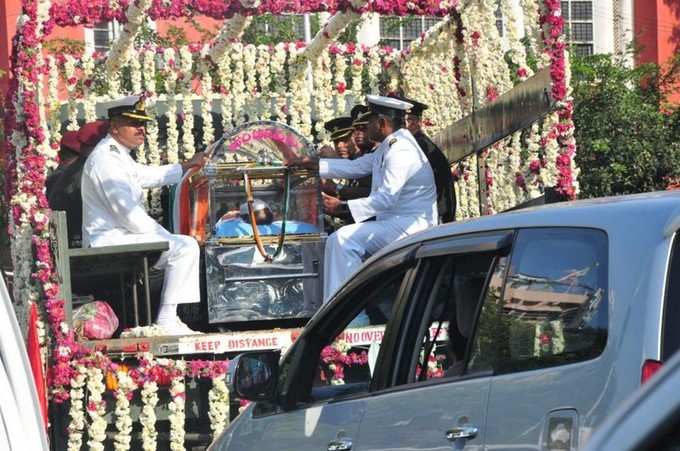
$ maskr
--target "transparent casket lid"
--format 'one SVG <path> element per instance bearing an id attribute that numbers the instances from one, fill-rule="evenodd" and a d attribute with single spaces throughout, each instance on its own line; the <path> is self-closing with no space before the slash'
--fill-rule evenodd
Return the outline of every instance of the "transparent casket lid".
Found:
<path id="1" fill-rule="evenodd" d="M 205 231 L 214 238 L 239 238 L 252 234 L 250 226 L 237 224 L 241 218 L 237 213 L 246 202 L 246 187 L 242 172 L 248 172 L 252 185 L 252 192 L 255 199 L 265 202 L 273 214 L 273 224 L 258 227 L 261 236 L 278 235 L 285 210 L 286 224 L 286 235 L 312 234 L 321 232 L 323 223 L 318 176 L 308 171 L 291 172 L 288 187 L 288 209 L 285 209 L 286 186 L 283 165 L 286 159 L 312 155 L 313 147 L 305 137 L 287 125 L 272 121 L 259 121 L 245 124 L 224 135 L 216 144 L 209 163 L 202 171 L 209 181 L 211 194 L 210 230 Z M 225 220 L 233 223 L 224 224 Z"/>
<path id="2" fill-rule="evenodd" d="M 205 171 L 206 175 L 210 176 L 211 166 L 222 163 L 242 163 L 248 165 L 255 164 L 265 166 L 282 166 L 285 160 L 293 157 L 308 156 L 313 153 L 313 146 L 305 137 L 295 130 L 284 124 L 272 121 L 258 121 L 244 124 L 225 134 L 211 156 L 211 160 Z"/>

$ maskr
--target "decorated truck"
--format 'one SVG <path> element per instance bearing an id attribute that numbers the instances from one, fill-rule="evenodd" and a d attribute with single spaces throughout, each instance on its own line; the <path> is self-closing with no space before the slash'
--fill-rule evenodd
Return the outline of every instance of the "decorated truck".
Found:
<path id="1" fill-rule="evenodd" d="M 458 220 L 499 212 L 548 197 L 573 198 L 578 190 L 568 66 L 559 1 L 547 0 L 368 1 L 292 2 L 235 0 L 222 2 L 134 0 L 117 1 L 24 0 L 14 43 L 10 89 L 6 97 L 4 157 L 12 267 L 9 273 L 16 311 L 23 328 L 37 331 L 43 365 L 34 368 L 36 382 L 47 389 L 50 440 L 53 449 L 189 449 L 204 446 L 238 414 L 240 400 L 230 398 L 224 378 L 231 356 L 250 349 L 287 349 L 319 304 L 324 240 L 318 174 L 287 169 L 282 164 L 288 153 L 311 154 L 330 139 L 322 124 L 362 102 L 364 94 L 399 92 L 428 104 L 423 126 L 448 156 L 454 177 Z M 197 148 L 207 148 L 212 160 L 202 171 L 189 173 L 170 195 L 154 188 L 145 194 L 149 213 L 175 231 L 195 237 L 201 245 L 204 294 L 199 310 L 184 313 L 204 328 L 201 335 L 177 337 L 156 336 L 153 327 L 153 259 L 164 250 L 163 243 L 114 249 L 73 248 L 65 234 L 63 214 L 51 211 L 44 193 L 46 176 L 58 166 L 57 150 L 63 132 L 103 116 L 108 100 L 127 94 L 145 93 L 149 114 L 159 119 L 148 125 L 145 144 L 134 152 L 138 162 L 156 165 L 191 157 Z M 269 14 L 331 14 L 309 42 L 284 42 L 268 47 L 239 41 L 254 17 Z M 364 25 L 377 15 L 395 17 L 397 21 L 436 16 L 437 24 L 404 49 L 342 41 L 342 32 L 353 23 Z M 140 39 L 151 22 L 201 14 L 224 23 L 213 41 L 168 49 Z M 43 45 L 56 28 L 92 24 L 114 19 L 125 26 L 107 54 L 51 52 Z M 370 345 L 381 340 L 381 328 L 355 328 L 328 350 L 321 376 L 326 383 L 343 383 L 343 368 L 368 365 Z M 85 294 L 78 285 L 84 278 L 98 289 L 97 276 L 118 290 L 117 316 L 120 324 L 98 324 L 108 329 L 130 328 L 122 336 L 94 339 L 91 318 L 109 318 L 105 304 L 77 305 Z M 267 203 L 278 225 L 263 232 L 252 217 L 255 200 Z M 238 232 L 233 223 L 244 204 L 251 234 Z M 34 323 L 27 318 L 33 305 L 39 313 Z M 504 17 L 501 29 L 496 26 L 496 9 Z"/>

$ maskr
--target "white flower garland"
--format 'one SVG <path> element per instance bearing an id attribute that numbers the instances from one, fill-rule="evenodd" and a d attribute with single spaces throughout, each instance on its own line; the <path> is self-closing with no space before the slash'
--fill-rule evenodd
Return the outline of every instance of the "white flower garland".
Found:
<path id="1" fill-rule="evenodd" d="M 271 116 L 270 98 L 271 86 L 271 73 L 270 64 L 271 58 L 269 46 L 263 45 L 257 46 L 257 54 L 256 69 L 259 81 L 260 88 L 258 98 L 263 104 L 258 106 L 258 120 L 269 120 Z"/>
<path id="2" fill-rule="evenodd" d="M 135 38 L 142 24 L 146 19 L 146 11 L 151 4 L 151 0 L 133 0 L 129 5 L 126 14 L 127 20 L 122 29 L 118 37 L 111 47 L 106 63 L 106 67 L 110 82 L 110 96 L 117 96 L 120 89 L 120 73 L 122 68 L 130 59 Z"/>
<path id="3" fill-rule="evenodd" d="M 241 124 L 245 119 L 245 113 L 244 108 L 247 94 L 245 93 L 246 87 L 244 79 L 244 46 L 240 43 L 234 43 L 231 54 L 231 59 L 233 63 L 233 71 L 231 77 L 231 93 L 235 126 Z"/>
<path id="4" fill-rule="evenodd" d="M 71 379 L 70 402 L 69 416 L 71 420 L 67 428 L 68 434 L 68 442 L 67 446 L 68 451 L 78 451 L 81 449 L 83 432 L 85 427 L 84 392 L 84 388 L 86 383 L 87 373 L 87 369 L 82 365 L 77 365 L 75 369 L 76 373 L 75 377 Z"/>
<path id="5" fill-rule="evenodd" d="M 232 18 L 225 21 L 220 31 L 214 40 L 212 45 L 209 50 L 208 55 L 213 62 L 218 63 L 228 52 L 231 43 L 239 38 L 250 24 L 252 20 L 252 16 L 243 16 L 239 14 L 235 14 Z"/>
<path id="6" fill-rule="evenodd" d="M 81 62 L 83 85 L 83 106 L 85 122 L 91 122 L 96 120 L 95 97 L 93 91 L 93 86 L 94 80 L 93 80 L 95 68 L 95 62 L 91 53 L 85 50 L 81 58 Z"/>
<path id="7" fill-rule="evenodd" d="M 297 130 L 301 130 L 302 122 L 302 111 L 309 106 L 308 102 L 305 104 L 301 96 L 307 89 L 305 76 L 306 70 L 306 63 L 302 64 L 298 58 L 299 51 L 296 47 L 291 45 L 289 48 L 288 73 L 289 85 L 288 91 L 290 96 L 290 102 L 289 115 L 290 113 L 289 125 Z"/>
<path id="8" fill-rule="evenodd" d="M 171 383 L 170 392 L 170 403 L 168 407 L 170 412 L 168 419 L 170 423 L 170 449 L 173 451 L 184 451 L 185 427 L 185 383 L 183 374 L 186 366 L 183 361 L 176 361 L 174 365 L 176 370 L 182 373 L 182 375 L 173 378 Z"/>
<path id="9" fill-rule="evenodd" d="M 208 47 L 204 45 L 201 50 L 201 55 L 198 67 L 200 76 L 202 97 L 201 102 L 201 116 L 203 124 L 202 144 L 206 149 L 214 140 L 214 130 L 212 113 L 213 99 L 213 84 L 212 77 L 210 73 L 210 63 L 207 57 Z"/>
<path id="10" fill-rule="evenodd" d="M 78 112 L 75 92 L 76 86 L 76 59 L 71 55 L 65 55 L 64 66 L 65 82 L 68 95 L 68 102 L 67 115 L 68 119 L 67 130 L 78 130 L 77 114 Z"/>
<path id="11" fill-rule="evenodd" d="M 88 376 L 87 386 L 88 390 L 88 413 L 91 420 L 88 429 L 89 440 L 88 441 L 89 449 L 95 451 L 103 451 L 106 437 L 107 422 L 104 418 L 106 411 L 106 404 L 102 397 L 106 387 L 103 381 L 103 372 L 101 368 L 97 367 L 88 368 L 87 376 Z"/>
<path id="12" fill-rule="evenodd" d="M 533 75 L 533 70 L 527 65 L 526 58 L 526 48 L 521 40 L 517 26 L 517 19 L 513 2 L 510 0 L 501 0 L 500 4 L 503 17 L 504 17 L 505 29 L 507 33 L 507 39 L 509 47 L 509 58 L 518 68 L 516 74 L 519 80 L 523 81 Z"/>
<path id="13" fill-rule="evenodd" d="M 222 115 L 222 125 L 225 132 L 232 128 L 233 111 L 232 96 L 232 83 L 231 56 L 230 52 L 225 51 L 217 62 L 217 71 L 221 88 L 220 110 Z"/>
<path id="14" fill-rule="evenodd" d="M 339 43 L 336 46 L 337 51 L 334 56 L 333 61 L 333 76 L 332 83 L 334 88 L 334 104 L 333 111 L 335 116 L 341 116 L 345 114 L 346 110 L 346 96 L 345 91 L 347 88 L 347 81 L 345 75 L 347 71 L 346 45 Z"/>
<path id="15" fill-rule="evenodd" d="M 58 93 L 59 73 L 56 59 L 51 55 L 46 55 L 46 62 L 48 66 L 48 90 L 47 107 L 49 111 L 49 128 L 51 132 L 51 138 L 52 142 L 58 144 L 61 139 L 61 133 L 60 108 L 61 104 L 59 100 Z"/>
<path id="16" fill-rule="evenodd" d="M 138 161 L 142 164 L 148 163 L 152 165 L 160 165 L 161 161 L 160 152 L 158 144 L 158 125 L 156 119 L 156 52 L 154 48 L 147 48 L 143 50 L 142 60 L 143 72 L 143 86 L 149 100 L 145 104 L 147 114 L 155 119 L 147 123 L 145 144 L 143 150 L 139 150 L 137 155 Z M 149 202 L 149 192 L 145 193 L 144 198 L 145 206 L 154 217 L 159 216 L 162 212 L 160 196 L 160 188 L 150 190 L 150 205 Z"/>
<path id="17" fill-rule="evenodd" d="M 129 451 L 132 438 L 132 424 L 130 404 L 130 400 L 135 391 L 138 387 L 134 380 L 127 371 L 117 370 L 116 376 L 118 387 L 115 394 L 116 399 L 114 412 L 116 420 L 115 421 L 117 432 L 114 438 L 114 447 L 115 451 Z"/>
<path id="18" fill-rule="evenodd" d="M 182 128 L 182 140 L 183 150 L 182 155 L 184 159 L 190 159 L 195 153 L 195 147 L 193 134 L 194 118 L 194 114 L 191 89 L 192 87 L 192 76 L 193 56 L 187 45 L 180 48 L 180 72 L 183 77 L 181 81 L 180 86 L 182 97 L 182 111 L 183 115 Z"/>
<path id="19" fill-rule="evenodd" d="M 316 60 L 324 49 L 326 49 L 345 28 L 345 27 L 357 19 L 361 16 L 355 11 L 364 6 L 368 0 L 349 0 L 353 8 L 335 13 L 320 29 L 302 53 L 301 57 L 310 61 Z"/>
<path id="20" fill-rule="evenodd" d="M 379 86 L 380 76 L 382 72 L 380 53 L 380 49 L 374 46 L 370 48 L 368 54 L 368 69 L 367 69 L 369 88 L 369 93 L 375 95 L 379 94 Z"/>
<path id="21" fill-rule="evenodd" d="M 285 65 L 288 54 L 285 43 L 278 43 L 274 48 L 270 61 L 270 66 L 272 83 L 274 90 L 273 94 L 274 100 L 276 120 L 282 122 L 286 123 L 287 99 L 286 92 Z"/>
<path id="22" fill-rule="evenodd" d="M 541 35 L 541 28 L 539 22 L 539 0 L 520 0 L 524 18 L 525 36 L 529 37 L 528 41 L 531 52 L 536 56 L 540 56 L 543 52 L 543 39 Z M 542 64 L 539 68 L 543 68 Z"/>
<path id="23" fill-rule="evenodd" d="M 229 392 L 225 380 L 225 375 L 223 374 L 213 378 L 212 383 L 213 385 L 208 394 L 209 406 L 208 416 L 210 420 L 210 427 L 213 433 L 213 438 L 220 434 L 229 423 Z"/>
<path id="24" fill-rule="evenodd" d="M 387 65 L 387 76 L 388 78 L 386 88 L 386 92 L 394 92 L 398 90 L 399 86 L 400 76 L 399 72 L 400 62 L 399 58 L 400 52 L 396 49 L 392 49 L 384 51 L 383 67 Z"/>
<path id="25" fill-rule="evenodd" d="M 363 71 L 365 62 L 363 49 L 359 46 L 357 46 L 353 55 L 350 55 L 351 92 L 354 98 L 354 103 L 361 103 L 363 100 Z"/>
<path id="26" fill-rule="evenodd" d="M 544 151 L 545 168 L 541 173 L 542 184 L 547 187 L 555 186 L 557 182 L 557 166 L 556 164 L 560 149 L 560 147 L 556 136 L 549 134 L 559 122 L 559 113 L 554 112 L 547 116 L 544 125 L 543 139 L 546 143 L 543 147 Z"/>
<path id="27" fill-rule="evenodd" d="M 332 82 L 332 74 L 330 66 L 330 56 L 328 52 L 324 50 L 313 64 L 314 104 L 316 112 L 316 122 L 314 126 L 318 142 L 328 142 L 329 137 L 324 125 L 328 121 L 332 118 L 333 91 Z"/>
<path id="28" fill-rule="evenodd" d="M 135 94 L 141 93 L 142 89 L 142 78 L 140 57 L 143 57 L 143 52 L 141 53 L 135 53 L 131 56 L 129 60 L 130 76 L 132 92 Z"/>
<path id="29" fill-rule="evenodd" d="M 257 119 L 257 105 L 260 94 L 257 87 L 257 74 L 256 69 L 257 49 L 253 44 L 249 44 L 243 47 L 243 63 L 245 78 L 245 88 L 246 92 L 245 107 L 245 113 L 250 121 Z"/>
<path id="30" fill-rule="evenodd" d="M 166 48 L 164 51 L 164 59 L 166 75 L 165 82 L 167 110 L 166 115 L 168 120 L 167 127 L 167 136 L 166 153 L 168 163 L 173 164 L 178 162 L 179 158 L 178 144 L 179 134 L 177 128 L 177 105 L 175 92 L 177 83 L 177 73 L 175 68 L 176 62 L 176 55 L 173 48 Z"/>
<path id="31" fill-rule="evenodd" d="M 140 422 L 142 426 L 142 448 L 146 451 L 156 451 L 157 447 L 157 437 L 155 408 L 158 402 L 158 386 L 156 382 L 148 381 L 143 384 L 141 392 L 141 398 L 143 405 L 140 415 Z"/>

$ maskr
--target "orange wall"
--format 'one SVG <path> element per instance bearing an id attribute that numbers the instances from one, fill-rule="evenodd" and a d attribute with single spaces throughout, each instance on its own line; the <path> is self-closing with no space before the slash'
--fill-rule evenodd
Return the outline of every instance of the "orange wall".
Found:
<path id="1" fill-rule="evenodd" d="M 5 75 L 0 80 L 0 94 L 4 104 L 4 94 L 8 88 L 7 78 L 7 74 L 10 68 L 9 63 L 11 53 L 12 39 L 16 31 L 16 23 L 21 7 L 21 0 L 0 0 L 0 70 L 4 71 Z"/>
<path id="2" fill-rule="evenodd" d="M 641 47 L 641 51 L 638 57 L 638 63 L 644 63 L 651 62 L 661 64 L 667 63 L 680 52 L 680 0 L 636 0 L 634 7 L 634 29 L 637 42 Z M 680 86 L 671 96 L 670 100 L 677 104 L 680 103 Z"/>
<path id="3" fill-rule="evenodd" d="M 157 21 L 157 32 L 162 36 L 166 36 L 169 29 L 172 26 L 183 28 L 189 42 L 203 42 L 201 34 L 187 19 L 176 19 L 178 20 L 167 21 L 165 20 Z M 200 27 L 213 34 L 213 35 L 217 33 L 222 25 L 222 21 L 218 21 L 204 16 L 194 17 L 193 20 L 198 23 Z"/>

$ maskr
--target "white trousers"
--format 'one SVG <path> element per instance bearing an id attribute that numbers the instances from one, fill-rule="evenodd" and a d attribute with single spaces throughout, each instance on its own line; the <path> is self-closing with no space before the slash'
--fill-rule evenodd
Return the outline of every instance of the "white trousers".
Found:
<path id="1" fill-rule="evenodd" d="M 194 238 L 187 236 L 168 233 L 124 234 L 113 237 L 101 237 L 92 241 L 92 247 L 167 241 L 169 246 L 168 251 L 163 252 L 154 267 L 165 271 L 161 299 L 161 305 L 190 303 L 196 303 L 200 301 L 200 288 L 199 275 L 200 253 L 198 244 Z"/>
<path id="2" fill-rule="evenodd" d="M 328 301 L 337 289 L 341 287 L 360 266 L 364 260 L 389 244 L 410 234 L 428 227 L 426 222 L 412 219 L 400 218 L 391 220 L 372 221 L 344 226 L 328 237 L 325 248 L 324 263 L 324 303 Z"/>

